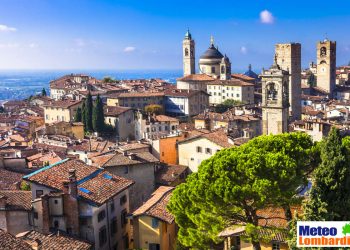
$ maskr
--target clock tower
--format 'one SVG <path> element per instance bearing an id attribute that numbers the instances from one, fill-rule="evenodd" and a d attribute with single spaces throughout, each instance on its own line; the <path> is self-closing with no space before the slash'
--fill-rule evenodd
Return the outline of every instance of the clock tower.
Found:
<path id="1" fill-rule="evenodd" d="M 288 132 L 289 108 L 289 72 L 281 68 L 277 63 L 277 56 L 275 56 L 275 61 L 272 67 L 267 70 L 263 70 L 261 77 L 262 77 L 262 116 L 263 134 L 267 135 L 270 134 L 278 134 Z"/>
<path id="2" fill-rule="evenodd" d="M 183 66 L 184 76 L 195 74 L 195 43 L 193 39 L 192 38 L 191 34 L 188 29 L 185 35 L 185 37 L 183 41 Z"/>
<path id="3" fill-rule="evenodd" d="M 328 92 L 330 96 L 332 96 L 336 83 L 336 42 L 325 39 L 324 41 L 318 42 L 317 47 L 317 86 L 323 90 Z"/>

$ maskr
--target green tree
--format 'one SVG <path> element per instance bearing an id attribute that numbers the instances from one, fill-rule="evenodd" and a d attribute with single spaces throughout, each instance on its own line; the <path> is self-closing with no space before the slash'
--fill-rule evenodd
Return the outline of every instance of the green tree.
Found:
<path id="1" fill-rule="evenodd" d="M 2 106 L 0 106 L 0 113 L 4 113 L 4 107 Z"/>
<path id="2" fill-rule="evenodd" d="M 30 185 L 25 181 L 22 181 L 20 185 L 20 189 L 23 191 L 30 191 L 31 189 Z"/>
<path id="3" fill-rule="evenodd" d="M 84 125 L 84 129 L 86 130 L 86 113 L 85 109 L 86 111 L 85 100 L 82 105 L 81 112 L 82 110 L 81 121 L 82 121 Z"/>
<path id="4" fill-rule="evenodd" d="M 90 91 L 89 92 L 85 101 L 85 120 L 85 130 L 88 131 L 93 131 L 92 116 L 93 108 L 93 104 L 92 97 Z"/>
<path id="5" fill-rule="evenodd" d="M 155 114 L 157 115 L 162 114 L 164 113 L 163 108 L 161 105 L 155 104 L 152 104 L 145 106 L 145 108 L 144 108 L 146 113 Z"/>
<path id="6" fill-rule="evenodd" d="M 229 109 L 235 106 L 236 106 L 244 104 L 240 101 L 232 99 L 228 99 L 226 100 L 222 103 L 215 106 L 215 111 L 219 113 L 221 113 L 225 112 Z"/>
<path id="7" fill-rule="evenodd" d="M 107 76 L 103 78 L 102 81 L 104 83 L 113 83 L 117 81 L 117 80 L 109 76 Z"/>
<path id="8" fill-rule="evenodd" d="M 77 122 L 82 122 L 82 110 L 79 106 L 76 111 L 76 113 L 74 117 L 74 121 Z"/>
<path id="9" fill-rule="evenodd" d="M 93 114 L 92 118 L 93 124 L 93 128 L 95 132 L 99 132 L 99 133 L 104 131 L 105 124 L 104 121 L 104 116 L 103 103 L 99 95 L 98 95 L 95 101 L 95 104 L 93 110 Z"/>
<path id="10" fill-rule="evenodd" d="M 169 211 L 174 214 L 176 222 L 179 227 L 178 238 L 181 244 L 188 247 L 203 249 L 208 249 L 211 244 L 219 242 L 218 233 L 226 227 L 239 224 L 246 224 L 247 240 L 251 241 L 255 249 L 260 249 L 261 235 L 258 234 L 258 223 L 259 217 L 256 211 L 272 205 L 283 207 L 287 215 L 291 219 L 289 206 L 301 202 L 295 194 L 298 187 L 307 183 L 307 173 L 314 168 L 316 161 L 314 145 L 310 137 L 302 133 L 288 133 L 277 135 L 261 136 L 253 139 L 242 146 L 221 150 L 212 157 L 202 162 L 197 172 L 190 175 L 185 183 L 178 186 L 174 191 L 168 206 Z"/>
<path id="11" fill-rule="evenodd" d="M 350 206 L 350 154 L 350 142 L 349 138 L 342 139 L 339 130 L 333 127 L 329 135 L 329 136 L 320 143 L 320 152 L 321 162 L 313 174 L 313 186 L 310 192 L 310 199 L 305 205 L 305 219 L 310 220 L 348 221 L 350 220 L 350 210 L 348 209 Z"/>
<path id="12" fill-rule="evenodd" d="M 41 94 L 43 96 L 47 96 L 46 90 L 47 89 L 43 88 Z"/>
<path id="13" fill-rule="evenodd" d="M 316 85 L 316 80 L 315 76 L 311 71 L 308 77 L 307 84 L 312 87 Z"/>

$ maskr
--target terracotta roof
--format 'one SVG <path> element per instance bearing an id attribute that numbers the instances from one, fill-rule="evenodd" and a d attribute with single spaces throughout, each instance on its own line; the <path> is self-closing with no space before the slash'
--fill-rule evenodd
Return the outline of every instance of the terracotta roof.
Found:
<path id="1" fill-rule="evenodd" d="M 153 193 L 151 198 L 148 200 L 140 207 L 135 211 L 133 212 L 133 216 L 135 217 L 143 215 L 146 215 L 157 218 L 168 223 L 169 224 L 173 223 L 174 219 L 174 216 L 168 212 L 166 208 L 171 196 L 173 188 L 175 187 L 171 187 L 161 186 Z"/>
<path id="2" fill-rule="evenodd" d="M 22 240 L 17 238 L 9 233 L 5 232 L 4 230 L 0 229 L 0 249 L 5 250 L 32 250 L 31 246 Z"/>
<path id="3" fill-rule="evenodd" d="M 179 120 L 173 117 L 168 116 L 164 115 L 158 115 L 156 116 L 155 117 L 155 121 L 162 122 L 179 122 Z"/>
<path id="4" fill-rule="evenodd" d="M 156 180 L 156 183 L 163 185 L 171 185 L 171 183 L 178 179 L 181 174 L 186 173 L 186 172 L 188 169 L 188 167 L 187 166 L 177 165 L 164 165 L 157 171 L 155 176 Z"/>
<path id="5" fill-rule="evenodd" d="M 213 81 L 214 79 L 214 78 L 208 75 L 204 74 L 190 74 L 192 75 L 188 75 L 177 79 L 177 81 Z"/>
<path id="6" fill-rule="evenodd" d="M 132 109 L 127 107 L 113 106 L 106 106 L 108 107 L 104 107 L 104 112 L 105 116 L 118 116 L 123 113 L 127 111 L 132 110 Z"/>
<path id="7" fill-rule="evenodd" d="M 190 97 L 200 93 L 202 93 L 206 95 L 210 95 L 207 92 L 199 90 L 194 90 L 176 89 L 168 89 L 164 91 L 166 96 L 174 97 L 178 96 L 179 97 Z"/>
<path id="8" fill-rule="evenodd" d="M 116 152 L 116 153 L 111 154 L 114 155 L 106 162 L 101 166 L 99 167 L 108 167 L 119 166 L 132 165 L 143 164 L 159 162 L 160 161 L 149 152 L 141 152 L 133 153 L 129 154 L 126 156 L 121 153 Z M 99 157 L 91 158 L 94 163 L 101 156 L 97 156 Z"/>
<path id="9" fill-rule="evenodd" d="M 58 190 L 64 190 L 64 182 L 69 181 L 69 170 L 74 169 L 75 171 L 78 184 L 78 195 L 99 205 L 103 204 L 107 200 L 121 192 L 133 184 L 133 181 L 108 173 L 108 172 L 96 167 L 87 165 L 83 162 L 79 160 L 73 159 L 71 160 L 68 159 L 41 169 L 33 173 L 23 177 L 26 180 Z"/>
<path id="10" fill-rule="evenodd" d="M 20 190 L 13 191 L 9 191 L 1 190 L 0 193 L 0 199 L 5 197 L 6 201 L 6 210 L 19 210 L 30 211 L 31 209 L 32 194 L 31 191 L 18 191 Z"/>
<path id="11" fill-rule="evenodd" d="M 1 175 L 0 182 L 0 189 L 3 190 L 18 190 L 18 186 L 17 183 L 20 183 L 22 180 L 23 175 L 18 173 L 14 172 L 1 168 L 0 169 L 0 177 Z"/>
<path id="12" fill-rule="evenodd" d="M 234 86 L 254 86 L 254 84 L 250 83 L 240 80 L 236 79 L 224 80 L 216 79 L 216 80 L 209 83 L 207 84 L 210 85 L 217 85 Z"/>
<path id="13" fill-rule="evenodd" d="M 216 131 L 207 133 L 203 133 L 197 136 L 191 137 L 178 142 L 178 144 L 187 143 L 185 142 L 199 138 L 205 138 L 224 148 L 228 148 L 233 146 L 233 144 L 229 143 L 229 139 L 226 133 L 221 129 Z"/>
<path id="14" fill-rule="evenodd" d="M 35 241 L 40 241 L 41 245 L 41 249 L 50 250 L 65 249 L 84 250 L 88 250 L 92 249 L 92 245 L 90 243 L 70 237 L 56 234 L 51 234 L 47 235 L 40 233 L 36 231 L 28 231 L 30 232 L 25 232 L 18 235 L 16 236 L 20 239 L 30 244 L 34 242 Z"/>
<path id="15" fill-rule="evenodd" d="M 62 100 L 50 101 L 44 104 L 43 103 L 43 107 L 47 107 L 62 108 L 68 108 L 72 106 L 80 104 L 82 101 L 83 100 L 79 100 L 65 99 L 67 100 Z"/>
<path id="16" fill-rule="evenodd" d="M 137 97 L 160 97 L 164 96 L 164 92 L 130 92 L 126 93 L 122 93 L 117 97 L 120 98 Z"/>
<path id="17" fill-rule="evenodd" d="M 140 149 L 144 148 L 145 149 L 150 148 L 150 144 L 139 142 L 131 142 L 127 143 L 120 143 L 122 144 L 118 145 L 118 149 L 123 150 L 121 151 L 126 151 Z"/>
<path id="18" fill-rule="evenodd" d="M 244 74 L 236 73 L 238 74 L 232 74 L 232 77 L 235 78 L 236 78 L 248 81 L 255 81 L 255 78 L 250 77 Z"/>

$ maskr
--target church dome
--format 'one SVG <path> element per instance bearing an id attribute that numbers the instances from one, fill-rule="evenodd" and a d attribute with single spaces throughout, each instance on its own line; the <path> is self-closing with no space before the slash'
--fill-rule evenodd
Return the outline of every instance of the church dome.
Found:
<path id="1" fill-rule="evenodd" d="M 252 72 L 252 68 L 250 64 L 248 70 L 248 71 L 245 72 L 244 75 L 248 76 L 255 79 L 258 79 L 259 77 L 253 70 Z"/>
<path id="2" fill-rule="evenodd" d="M 213 44 L 205 51 L 205 53 L 201 55 L 200 59 L 220 59 L 220 60 L 224 57 L 217 48 L 215 48 Z"/>

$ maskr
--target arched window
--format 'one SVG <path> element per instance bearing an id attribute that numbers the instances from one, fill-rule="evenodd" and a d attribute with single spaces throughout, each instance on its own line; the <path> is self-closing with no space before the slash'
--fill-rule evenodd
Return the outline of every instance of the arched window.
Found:
<path id="1" fill-rule="evenodd" d="M 327 51 L 326 47 L 321 47 L 320 52 L 320 56 L 326 56 L 327 55 Z"/>
<path id="2" fill-rule="evenodd" d="M 211 73 L 215 73 L 215 67 L 211 67 Z"/>
<path id="3" fill-rule="evenodd" d="M 275 84 L 276 83 L 269 83 L 266 88 L 267 100 L 277 100 L 277 90 Z"/>
<path id="4" fill-rule="evenodd" d="M 225 66 L 223 64 L 221 67 L 221 74 L 225 74 Z"/>
<path id="5" fill-rule="evenodd" d="M 189 54 L 188 48 L 185 48 L 185 56 L 188 56 Z"/>

